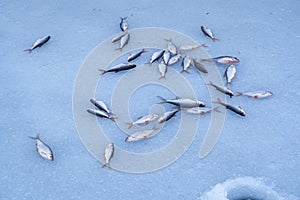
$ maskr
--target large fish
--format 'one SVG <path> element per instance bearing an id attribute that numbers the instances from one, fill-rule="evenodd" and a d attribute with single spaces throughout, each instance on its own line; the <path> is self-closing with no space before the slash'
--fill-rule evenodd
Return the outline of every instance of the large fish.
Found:
<path id="1" fill-rule="evenodd" d="M 273 94 L 271 91 L 254 91 L 252 92 L 247 92 L 245 93 L 237 92 L 237 96 L 247 96 L 248 98 L 252 98 L 251 97 L 255 99 L 264 98 L 274 95 Z"/>
<path id="2" fill-rule="evenodd" d="M 181 55 L 179 54 L 177 55 L 176 55 L 170 58 L 168 62 L 168 66 L 170 66 L 180 61 L 181 57 Z"/>
<path id="3" fill-rule="evenodd" d="M 188 70 L 188 69 L 190 66 L 194 66 L 193 59 L 189 56 L 185 56 L 182 63 L 183 69 L 180 73 L 187 72 L 185 73 L 190 73 Z"/>
<path id="4" fill-rule="evenodd" d="M 139 119 L 135 121 L 130 123 L 125 123 L 129 125 L 128 129 L 129 129 L 136 125 L 144 125 L 142 124 L 146 125 L 155 120 L 160 116 L 157 114 L 148 114 L 148 115 L 138 118 Z"/>
<path id="5" fill-rule="evenodd" d="M 54 159 L 52 151 L 50 147 L 46 144 L 39 138 L 39 134 L 36 134 L 38 135 L 34 137 L 30 136 L 28 137 L 31 139 L 36 140 L 36 151 L 44 158 L 48 160 L 53 161 Z"/>
<path id="6" fill-rule="evenodd" d="M 122 49 L 123 49 L 125 45 L 127 45 L 130 39 L 130 35 L 131 34 L 127 33 L 120 39 L 120 47 L 115 50 L 119 50 L 122 51 Z"/>
<path id="7" fill-rule="evenodd" d="M 164 113 L 163 114 L 158 120 L 159 123 L 162 123 L 167 121 L 174 117 L 179 110 L 180 109 L 173 109 L 175 110 L 171 110 Z"/>
<path id="8" fill-rule="evenodd" d="M 102 118 L 106 118 L 112 120 L 114 123 L 115 121 L 115 117 L 112 116 L 105 112 L 101 110 L 89 109 L 87 109 L 87 113 L 88 111 L 89 113 L 97 116 Z"/>
<path id="9" fill-rule="evenodd" d="M 167 103 L 172 104 L 181 108 L 185 108 L 200 107 L 205 107 L 205 103 L 200 101 L 196 99 L 192 99 L 184 98 L 177 97 L 176 99 L 172 100 L 168 100 L 160 96 L 156 96 L 161 100 L 160 104 L 165 103 Z"/>
<path id="10" fill-rule="evenodd" d="M 133 53 L 129 55 L 127 61 L 130 62 L 134 60 L 140 56 L 145 52 L 147 52 L 147 50 L 145 50 L 144 48 L 139 51 L 134 53 Z"/>
<path id="11" fill-rule="evenodd" d="M 126 17 L 120 17 L 121 20 L 120 25 L 120 29 L 124 32 L 128 29 L 129 25 L 126 19 L 128 18 Z"/>
<path id="12" fill-rule="evenodd" d="M 169 50 L 165 50 L 164 54 L 163 55 L 163 60 L 166 65 L 167 65 L 171 57 L 171 54 Z"/>
<path id="13" fill-rule="evenodd" d="M 117 73 L 117 72 L 129 70 L 134 68 L 138 65 L 130 63 L 122 63 L 117 65 L 116 65 L 113 67 L 107 70 L 99 69 L 100 73 L 100 75 L 102 75 L 106 73 L 111 72 Z"/>
<path id="14" fill-rule="evenodd" d="M 224 86 L 217 85 L 213 83 L 210 81 L 210 83 L 206 84 L 212 86 L 218 90 L 219 91 L 227 95 L 228 95 L 231 99 L 233 95 L 234 97 L 234 93 L 228 88 Z"/>
<path id="15" fill-rule="evenodd" d="M 90 99 L 90 102 L 98 108 L 98 109 L 103 111 L 107 113 L 108 114 L 112 114 L 110 110 L 109 110 L 107 106 L 103 101 L 94 99 Z"/>
<path id="16" fill-rule="evenodd" d="M 159 50 L 153 53 L 151 57 L 151 59 L 149 63 L 151 64 L 156 61 L 160 59 L 163 55 L 165 51 L 164 48 L 163 50 Z"/>
<path id="17" fill-rule="evenodd" d="M 210 108 L 200 107 L 196 107 L 194 108 L 190 108 L 182 109 L 188 113 L 192 114 L 203 115 L 207 113 L 209 113 L 213 111 L 217 112 L 221 112 L 218 109 L 218 107 L 212 108 L 214 109 Z"/>
<path id="18" fill-rule="evenodd" d="M 195 67 L 200 71 L 204 73 L 208 73 L 207 69 L 205 67 L 202 63 L 198 62 L 195 58 L 193 59 L 194 67 Z"/>
<path id="19" fill-rule="evenodd" d="M 45 36 L 44 38 L 40 38 L 37 40 L 36 41 L 32 46 L 30 49 L 27 49 L 23 51 L 28 51 L 30 53 L 35 49 L 42 46 L 50 40 L 51 36 Z"/>
<path id="20" fill-rule="evenodd" d="M 112 158 L 114 154 L 114 145 L 113 143 L 109 143 L 106 147 L 104 153 L 103 152 L 105 162 L 102 167 L 102 168 L 107 167 L 111 168 L 110 167 L 110 161 Z"/>
<path id="21" fill-rule="evenodd" d="M 224 75 L 225 76 L 227 81 L 226 85 L 231 84 L 233 79 L 236 77 L 236 67 L 233 65 L 231 65 L 227 67 L 225 72 Z"/>
<path id="22" fill-rule="evenodd" d="M 168 43 L 168 47 L 167 47 L 170 52 L 174 55 L 178 54 L 177 53 L 177 46 L 173 43 L 171 38 L 169 39 L 165 39 Z"/>
<path id="23" fill-rule="evenodd" d="M 123 33 L 120 35 L 118 35 L 113 38 L 112 39 L 112 43 L 119 41 L 126 33 L 125 31 L 124 33 Z"/>
<path id="24" fill-rule="evenodd" d="M 214 42 L 218 40 L 220 39 L 218 39 L 213 35 L 212 31 L 209 27 L 205 26 L 201 26 L 201 29 L 205 36 L 207 36 L 213 40 Z"/>
<path id="25" fill-rule="evenodd" d="M 138 131 L 129 136 L 125 139 L 125 142 L 132 142 L 146 139 L 154 136 L 156 134 L 154 134 L 156 130 L 157 130 L 159 129 L 155 127 L 151 128 L 153 129 L 147 130 Z"/>
<path id="26" fill-rule="evenodd" d="M 217 57 L 209 59 L 201 59 L 201 61 L 213 61 L 220 64 L 231 64 L 238 63 L 241 61 L 237 58 L 232 56 L 221 56 Z"/>
<path id="27" fill-rule="evenodd" d="M 214 103 L 220 104 L 221 105 L 225 107 L 225 108 L 230 110 L 242 116 L 246 116 L 246 114 L 244 110 L 239 106 L 238 105 L 234 105 L 228 104 L 221 102 L 221 101 L 218 97 L 217 101 L 213 102 Z"/>
<path id="28" fill-rule="evenodd" d="M 162 76 L 158 79 L 165 79 L 166 81 L 166 76 L 165 78 L 167 71 L 167 65 L 163 62 L 165 61 L 160 61 L 162 62 L 158 65 L 158 69 L 161 75 Z"/>

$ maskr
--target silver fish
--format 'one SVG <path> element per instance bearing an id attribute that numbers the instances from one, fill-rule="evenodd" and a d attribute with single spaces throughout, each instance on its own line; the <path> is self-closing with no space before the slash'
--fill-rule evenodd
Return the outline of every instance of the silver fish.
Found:
<path id="1" fill-rule="evenodd" d="M 171 38 L 169 39 L 165 39 L 168 43 L 168 47 L 167 47 L 170 52 L 174 55 L 178 54 L 177 53 L 177 48 L 175 44 L 173 43 Z"/>
<path id="2" fill-rule="evenodd" d="M 217 101 L 216 101 L 212 103 L 216 103 L 224 106 L 225 108 L 230 110 L 242 116 L 246 116 L 246 113 L 245 112 L 240 106 L 236 105 L 232 105 L 221 102 L 221 101 L 218 97 Z"/>
<path id="3" fill-rule="evenodd" d="M 178 50 L 183 51 L 195 50 L 196 49 L 202 46 L 203 47 L 207 47 L 207 45 L 203 44 L 199 45 L 183 45 L 178 48 Z"/>
<path id="4" fill-rule="evenodd" d="M 167 121 L 174 117 L 179 110 L 180 109 L 173 109 L 175 110 L 168 111 L 163 114 L 158 120 L 159 123 L 162 123 Z"/>
<path id="5" fill-rule="evenodd" d="M 148 114 L 148 115 L 138 118 L 139 119 L 134 122 L 128 123 L 125 124 L 129 125 L 128 129 L 129 129 L 136 125 L 144 125 L 142 124 L 146 125 L 155 120 L 160 116 L 157 114 Z"/>
<path id="6" fill-rule="evenodd" d="M 225 72 L 224 75 L 226 77 L 227 83 L 226 83 L 227 85 L 232 83 L 232 81 L 236 76 L 236 67 L 233 65 L 231 65 L 227 67 Z"/>
<path id="7" fill-rule="evenodd" d="M 247 96 L 248 98 L 252 98 L 251 97 L 255 99 L 261 98 L 265 98 L 273 95 L 274 94 L 270 91 L 255 91 L 253 92 L 247 92 L 245 93 L 237 92 L 237 96 Z"/>
<path id="8" fill-rule="evenodd" d="M 194 67 L 195 67 L 200 71 L 204 73 L 208 73 L 208 72 L 204 65 L 199 62 L 195 59 L 193 59 Z"/>
<path id="9" fill-rule="evenodd" d="M 117 65 L 116 65 L 113 67 L 107 70 L 101 69 L 99 69 L 100 73 L 100 75 L 102 75 L 106 73 L 111 72 L 117 73 L 118 72 L 132 69 L 138 66 L 136 64 L 128 63 L 122 63 Z"/>
<path id="10" fill-rule="evenodd" d="M 130 39 L 130 35 L 131 34 L 127 33 L 120 39 L 120 47 L 115 50 L 119 50 L 122 51 L 122 49 L 123 49 L 125 45 L 127 45 Z"/>
<path id="11" fill-rule="evenodd" d="M 215 38 L 215 36 L 213 34 L 211 29 L 206 26 L 201 26 L 201 29 L 205 36 L 207 36 L 213 40 L 214 42 L 218 40 L 220 39 Z"/>
<path id="12" fill-rule="evenodd" d="M 48 160 L 53 161 L 54 159 L 52 151 L 50 147 L 41 140 L 40 141 L 39 134 L 36 134 L 38 135 L 34 137 L 30 136 L 28 137 L 31 139 L 36 140 L 36 151 L 44 158 Z"/>
<path id="13" fill-rule="evenodd" d="M 130 62 L 134 60 L 140 56 L 143 55 L 141 54 L 148 51 L 146 50 L 144 48 L 139 51 L 134 53 L 133 53 L 129 55 L 127 61 Z"/>
<path id="14" fill-rule="evenodd" d="M 120 29 L 124 32 L 128 29 L 129 25 L 126 19 L 128 18 L 126 17 L 122 18 L 121 16 L 120 18 L 121 20 L 120 25 Z"/>
<path id="15" fill-rule="evenodd" d="M 199 107 L 205 107 L 205 103 L 200 101 L 196 99 L 190 99 L 177 97 L 176 99 L 172 100 L 168 100 L 160 96 L 156 96 L 161 100 L 160 104 L 165 103 L 167 103 L 175 105 L 182 108 L 186 108 Z"/>
<path id="16" fill-rule="evenodd" d="M 209 113 L 213 111 L 217 112 L 221 112 L 218 109 L 218 107 L 211 109 L 213 108 L 198 107 L 194 107 L 196 108 L 192 108 L 182 109 L 188 113 L 192 114 L 203 115 L 207 113 Z"/>
<path id="17" fill-rule="evenodd" d="M 183 66 L 183 71 L 182 69 L 181 73 L 186 72 L 186 73 L 190 73 L 190 72 L 186 70 L 191 66 L 194 65 L 193 60 L 190 56 L 185 56 L 182 64 Z"/>
<path id="18" fill-rule="evenodd" d="M 107 113 L 108 114 L 112 114 L 111 112 L 103 101 L 94 99 L 90 99 L 90 102 L 98 108 L 98 109 L 103 111 Z"/>
<path id="19" fill-rule="evenodd" d="M 126 33 L 125 31 L 124 33 L 123 33 L 120 35 L 118 35 L 113 38 L 112 39 L 112 43 L 114 43 L 120 40 Z"/>
<path id="20" fill-rule="evenodd" d="M 30 53 L 35 49 L 42 46 L 50 40 L 51 36 L 45 36 L 44 38 L 40 38 L 36 40 L 36 41 L 32 46 L 30 49 L 26 49 L 23 51 L 28 51 L 28 53 Z"/>
<path id="21" fill-rule="evenodd" d="M 168 66 L 170 66 L 180 61 L 181 57 L 182 56 L 178 54 L 178 55 L 171 57 L 168 63 Z"/>
<path id="22" fill-rule="evenodd" d="M 151 64 L 156 61 L 160 59 L 163 55 L 165 51 L 166 50 L 160 50 L 155 52 L 154 52 L 151 57 L 151 59 L 149 63 Z"/>
<path id="23" fill-rule="evenodd" d="M 87 113 L 88 112 L 91 114 L 98 116 L 98 117 L 110 119 L 111 121 L 115 122 L 115 117 L 114 117 L 103 111 L 99 110 L 91 109 L 87 109 Z"/>
<path id="24" fill-rule="evenodd" d="M 114 145 L 113 143 L 109 143 L 106 147 L 104 153 L 103 152 L 105 162 L 102 167 L 102 168 L 107 167 L 111 168 L 110 167 L 110 161 L 112 158 L 114 154 Z"/>
<path id="25" fill-rule="evenodd" d="M 159 130 L 155 127 L 151 128 L 153 129 L 147 130 L 138 131 L 129 136 L 125 139 L 125 142 L 132 142 L 146 139 L 154 136 L 156 134 L 154 134 L 156 130 Z"/>
<path id="26" fill-rule="evenodd" d="M 231 64 L 238 63 L 241 61 L 238 58 L 230 56 L 218 56 L 220 57 L 216 57 L 211 59 L 201 59 L 201 61 L 215 61 L 216 63 L 223 64 Z"/>
<path id="27" fill-rule="evenodd" d="M 165 61 L 160 61 L 162 62 L 158 65 L 158 69 L 161 75 L 162 76 L 158 79 L 166 79 L 166 76 L 165 78 L 167 71 L 167 65 L 163 62 Z"/>
<path id="28" fill-rule="evenodd" d="M 230 96 L 231 99 L 233 95 L 234 97 L 234 93 L 228 88 L 227 87 L 214 84 L 210 81 L 210 83 L 206 84 L 212 86 L 218 90 L 219 91 L 229 96 Z"/>
<path id="29" fill-rule="evenodd" d="M 164 54 L 163 55 L 163 60 L 166 65 L 167 65 L 171 57 L 171 54 L 169 50 L 165 50 Z"/>

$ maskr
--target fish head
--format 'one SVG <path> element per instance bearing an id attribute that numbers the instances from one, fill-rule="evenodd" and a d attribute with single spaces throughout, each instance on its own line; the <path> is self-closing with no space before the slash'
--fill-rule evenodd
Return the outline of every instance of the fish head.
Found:
<path id="1" fill-rule="evenodd" d="M 239 63 L 240 61 L 237 57 L 233 57 L 233 61 L 236 63 Z"/>
<path id="2" fill-rule="evenodd" d="M 199 107 L 205 107 L 205 103 L 197 100 L 196 102 Z"/>
<path id="3" fill-rule="evenodd" d="M 51 154 L 46 154 L 46 159 L 50 160 L 51 161 L 55 160 L 54 159 L 53 154 L 49 153 Z"/>
<path id="4" fill-rule="evenodd" d="M 242 116 L 246 116 L 246 113 L 240 106 L 238 107 Z"/>

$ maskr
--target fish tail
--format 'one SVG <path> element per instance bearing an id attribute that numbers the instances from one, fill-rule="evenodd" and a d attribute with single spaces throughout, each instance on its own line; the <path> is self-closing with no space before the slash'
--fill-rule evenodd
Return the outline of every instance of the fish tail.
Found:
<path id="1" fill-rule="evenodd" d="M 182 70 L 180 73 L 186 72 L 184 73 L 190 74 L 190 72 L 186 70 Z"/>
<path id="2" fill-rule="evenodd" d="M 163 79 L 166 80 L 166 77 L 165 76 L 161 76 L 159 79 L 159 80 Z"/>
<path id="3" fill-rule="evenodd" d="M 221 102 L 220 98 L 217 98 L 217 101 L 212 101 L 214 102 L 212 103 L 221 104 Z"/>
<path id="4" fill-rule="evenodd" d="M 28 53 L 30 53 L 34 50 L 32 49 L 26 49 L 23 51 L 28 51 Z"/>
<path id="5" fill-rule="evenodd" d="M 227 87 L 228 86 L 232 86 L 232 83 L 230 82 L 228 82 L 224 85 Z"/>
<path id="6" fill-rule="evenodd" d="M 35 140 L 39 139 L 39 134 L 38 132 L 36 136 L 28 136 L 29 138 Z"/>
<path id="7" fill-rule="evenodd" d="M 100 75 L 102 75 L 106 73 L 106 70 L 100 69 L 99 68 Z"/>
<path id="8" fill-rule="evenodd" d="M 208 85 L 213 86 L 213 84 L 211 80 L 210 82 L 205 85 Z"/>
<path id="9" fill-rule="evenodd" d="M 200 45 L 203 47 L 206 48 L 209 47 L 204 43 Z"/>
<path id="10" fill-rule="evenodd" d="M 117 50 L 122 51 L 122 48 L 120 47 L 115 49 L 117 52 Z"/>
<path id="11" fill-rule="evenodd" d="M 213 42 L 218 41 L 220 40 L 217 38 L 212 38 Z"/>
<path id="12" fill-rule="evenodd" d="M 102 165 L 102 168 L 108 167 L 106 168 L 111 168 L 109 163 L 106 163 Z"/>
<path id="13" fill-rule="evenodd" d="M 148 49 L 147 51 L 144 47 L 142 50 L 142 52 L 148 52 Z"/>
<path id="14" fill-rule="evenodd" d="M 219 107 L 215 107 L 214 109 L 213 107 L 213 111 L 220 113 L 222 112 L 219 110 Z"/>
<path id="15" fill-rule="evenodd" d="M 170 42 L 172 42 L 172 38 L 167 39 L 166 37 L 164 40 Z"/>
<path id="16" fill-rule="evenodd" d="M 241 92 L 237 92 L 236 96 L 242 96 L 244 94 Z"/>
<path id="17" fill-rule="evenodd" d="M 114 117 L 111 117 L 111 116 L 107 119 L 109 119 L 114 122 L 116 121 L 114 120 L 118 118 Z"/>
<path id="18" fill-rule="evenodd" d="M 126 20 L 127 19 L 127 15 L 126 17 L 120 17 L 121 20 Z"/>
<path id="19" fill-rule="evenodd" d="M 156 96 L 162 101 L 158 104 L 168 103 L 166 102 L 168 101 L 164 98 L 160 96 Z"/>
<path id="20" fill-rule="evenodd" d="M 128 125 L 128 129 L 132 128 L 133 127 L 133 123 L 132 122 L 130 123 L 125 123 Z"/>

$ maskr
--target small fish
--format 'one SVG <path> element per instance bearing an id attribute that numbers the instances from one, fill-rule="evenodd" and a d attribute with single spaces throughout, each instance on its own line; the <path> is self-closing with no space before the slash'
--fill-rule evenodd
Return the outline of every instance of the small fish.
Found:
<path id="1" fill-rule="evenodd" d="M 98 108 L 98 109 L 103 111 L 110 115 L 111 114 L 112 114 L 106 105 L 103 101 L 94 99 L 90 99 L 90 102 Z"/>
<path id="2" fill-rule="evenodd" d="M 208 73 L 208 72 L 204 65 L 199 62 L 195 59 L 193 59 L 194 67 L 195 67 L 200 71 L 204 73 Z"/>
<path id="3" fill-rule="evenodd" d="M 171 57 L 168 63 L 168 66 L 170 66 L 180 61 L 181 57 L 182 56 L 178 54 L 178 55 Z"/>
<path id="4" fill-rule="evenodd" d="M 159 123 L 162 123 L 167 121 L 174 117 L 179 110 L 180 109 L 173 109 L 175 110 L 168 111 L 163 114 L 158 120 Z"/>
<path id="5" fill-rule="evenodd" d="M 218 107 L 211 109 L 213 108 L 198 107 L 194 107 L 196 108 L 192 108 L 184 109 L 184 111 L 186 111 L 188 113 L 192 114 L 203 115 L 207 113 L 209 113 L 213 111 L 217 112 L 221 112 L 218 109 Z"/>
<path id="6" fill-rule="evenodd" d="M 128 29 L 129 25 L 126 19 L 128 18 L 126 17 L 122 18 L 121 16 L 120 18 L 121 20 L 120 25 L 120 29 L 124 32 Z"/>
<path id="7" fill-rule="evenodd" d="M 151 64 L 156 61 L 160 59 L 163 55 L 165 51 L 166 50 L 160 50 L 155 52 L 154 52 L 151 57 L 151 59 L 149 63 Z"/>
<path id="8" fill-rule="evenodd" d="M 30 136 L 28 137 L 31 139 L 36 140 L 36 151 L 44 158 L 48 160 L 53 161 L 54 159 L 52 151 L 50 147 L 41 140 L 40 141 L 39 134 L 36 134 L 38 135 L 34 137 Z"/>
<path id="9" fill-rule="evenodd" d="M 185 56 L 182 64 L 183 65 L 183 69 L 180 73 L 186 72 L 187 73 L 191 73 L 187 70 L 190 66 L 194 65 L 193 60 L 190 56 Z"/>
<path id="10" fill-rule="evenodd" d="M 167 47 L 170 52 L 174 55 L 178 54 L 177 53 L 177 48 L 175 44 L 173 43 L 171 38 L 169 39 L 165 39 L 168 43 L 168 47 Z"/>
<path id="11" fill-rule="evenodd" d="M 107 70 L 99 69 L 100 73 L 100 75 L 102 75 L 109 72 L 113 72 L 117 73 L 118 72 L 132 69 L 138 66 L 136 64 L 126 63 L 122 63 L 117 65 L 116 65 L 110 69 Z"/>
<path id="12" fill-rule="evenodd" d="M 129 129 L 136 125 L 144 125 L 142 124 L 146 125 L 155 120 L 160 116 L 157 114 L 150 114 L 145 116 L 138 118 L 139 119 L 134 122 L 128 123 L 125 124 L 129 125 L 128 129 Z"/>
<path id="13" fill-rule="evenodd" d="M 227 81 L 226 85 L 231 84 L 233 79 L 236 77 L 236 67 L 233 65 L 231 65 L 227 67 L 225 72 L 224 75 L 225 76 Z"/>
<path id="14" fill-rule="evenodd" d="M 261 98 L 265 98 L 273 95 L 274 94 L 270 91 L 255 91 L 253 92 L 249 92 L 245 93 L 237 92 L 237 96 L 247 96 L 248 98 L 252 98 L 251 97 L 255 99 Z"/>
<path id="15" fill-rule="evenodd" d="M 88 112 L 91 114 L 98 116 L 98 117 L 110 119 L 111 121 L 115 122 L 115 117 L 111 116 L 105 112 L 100 110 L 91 109 L 87 109 L 87 113 Z"/>
<path id="16" fill-rule="evenodd" d="M 242 116 L 246 116 L 246 113 L 245 112 L 240 106 L 236 105 L 232 105 L 221 102 L 221 101 L 218 97 L 217 101 L 216 101 L 212 103 L 216 103 L 224 106 L 225 108 L 230 110 Z"/>
<path id="17" fill-rule="evenodd" d="M 131 34 L 127 33 L 120 39 L 120 47 L 115 50 L 119 50 L 122 51 L 122 49 L 123 49 L 125 45 L 127 45 L 130 39 L 130 35 Z"/>
<path id="18" fill-rule="evenodd" d="M 140 56 L 141 56 L 142 52 L 143 53 L 148 51 L 146 50 L 144 48 L 139 51 L 135 53 L 130 54 L 128 57 L 127 61 L 130 62 L 134 60 Z"/>
<path id="19" fill-rule="evenodd" d="M 223 64 L 231 64 L 238 63 L 241 61 L 238 58 L 230 56 L 219 56 L 221 57 L 217 57 L 210 59 L 201 59 L 201 61 L 215 61 L 216 63 Z"/>
<path id="20" fill-rule="evenodd" d="M 36 40 L 36 41 L 32 46 L 30 49 L 26 49 L 23 51 L 28 51 L 30 53 L 35 49 L 42 46 L 50 40 L 51 36 L 45 36 L 44 38 L 40 38 Z"/>
<path id="21" fill-rule="evenodd" d="M 166 65 L 167 65 L 171 57 L 171 54 L 169 50 L 165 50 L 164 54 L 163 55 L 163 60 Z"/>
<path id="22" fill-rule="evenodd" d="M 167 65 L 163 62 L 165 61 L 160 61 L 162 62 L 158 65 L 158 69 L 161 75 L 162 76 L 158 79 L 165 79 L 166 81 L 166 76 L 165 78 L 167 71 Z"/>
<path id="23" fill-rule="evenodd" d="M 159 129 L 154 126 L 152 129 L 148 130 L 146 130 L 138 131 L 129 136 L 125 139 L 125 142 L 132 142 L 146 139 L 154 136 L 156 134 L 154 134 L 156 130 L 157 130 Z"/>
<path id="24" fill-rule="evenodd" d="M 112 43 L 114 43 L 120 40 L 126 33 L 125 31 L 124 33 L 123 33 L 120 35 L 118 35 L 113 38 L 112 39 Z"/>
<path id="25" fill-rule="evenodd" d="M 210 83 L 206 84 L 212 86 L 218 90 L 219 91 L 229 96 L 230 96 L 231 99 L 233 95 L 234 97 L 234 93 L 228 88 L 227 87 L 214 84 L 210 81 Z"/>
<path id="26" fill-rule="evenodd" d="M 104 153 L 103 152 L 105 162 L 102 167 L 102 168 L 106 167 L 110 168 L 110 161 L 112 158 L 114 154 L 114 145 L 113 143 L 109 143 L 106 147 Z"/>
<path id="27" fill-rule="evenodd" d="M 204 44 L 200 44 L 202 45 L 183 45 L 178 48 L 178 50 L 183 51 L 195 50 L 196 49 L 202 46 L 203 47 L 208 47 Z"/>
<path id="28" fill-rule="evenodd" d="M 167 103 L 175 105 L 182 108 L 186 108 L 199 107 L 205 107 L 205 103 L 200 101 L 196 99 L 190 99 L 177 97 L 176 99 L 172 100 L 168 100 L 160 96 L 156 96 L 161 100 L 160 104 L 165 103 Z"/>
<path id="29" fill-rule="evenodd" d="M 207 36 L 213 40 L 214 42 L 220 39 L 215 38 L 213 34 L 211 29 L 205 26 L 201 26 L 201 29 L 205 36 Z"/>

